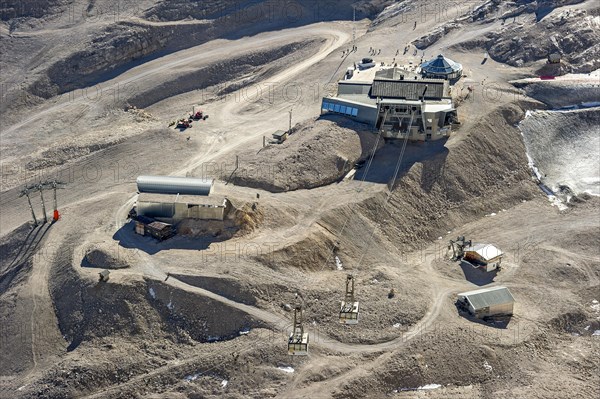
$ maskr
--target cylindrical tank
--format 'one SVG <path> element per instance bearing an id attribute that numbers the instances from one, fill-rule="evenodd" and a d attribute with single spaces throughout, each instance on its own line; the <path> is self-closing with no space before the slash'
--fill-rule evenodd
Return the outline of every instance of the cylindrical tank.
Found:
<path id="1" fill-rule="evenodd" d="M 184 195 L 201 195 L 208 196 L 211 191 L 213 183 L 213 179 L 206 179 L 182 177 L 162 176 L 139 176 L 136 181 L 139 193 L 177 194 Z"/>

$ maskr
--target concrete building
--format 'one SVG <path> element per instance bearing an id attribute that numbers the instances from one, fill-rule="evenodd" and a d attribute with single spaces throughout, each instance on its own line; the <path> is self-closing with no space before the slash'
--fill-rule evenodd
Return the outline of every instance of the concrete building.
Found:
<path id="1" fill-rule="evenodd" d="M 475 244 L 464 249 L 464 259 L 475 266 L 480 267 L 489 272 L 500 268 L 502 259 L 504 254 L 500 249 L 491 244 Z"/>
<path id="2" fill-rule="evenodd" d="M 440 79 L 423 79 L 416 73 L 395 67 L 378 65 L 365 70 L 355 70 L 351 73 L 346 73 L 344 80 L 338 82 L 337 97 L 324 97 L 322 103 L 322 114 L 329 113 L 340 114 L 357 121 L 367 124 L 381 132 L 384 138 L 406 138 L 416 141 L 424 141 L 435 140 L 447 137 L 450 133 L 452 124 L 457 121 L 457 112 L 453 106 L 448 82 Z"/>
<path id="3" fill-rule="evenodd" d="M 186 219 L 224 220 L 232 206 L 229 200 L 223 197 L 216 197 L 210 195 L 213 184 L 212 180 L 178 177 L 156 176 L 140 176 L 137 180 L 139 195 L 137 203 L 137 215 L 152 218 L 162 222 L 173 223 Z"/>
<path id="4" fill-rule="evenodd" d="M 465 292 L 458 295 L 458 303 L 473 315 L 480 318 L 513 314 L 514 304 L 515 300 L 508 288 L 499 286 L 497 287 L 491 287 L 473 291 Z"/>
<path id="5" fill-rule="evenodd" d="M 278 130 L 276 132 L 272 134 L 273 141 L 278 144 L 280 144 L 284 142 L 288 137 L 288 131 Z"/>
<path id="6" fill-rule="evenodd" d="M 422 76 L 425 78 L 442 79 L 453 81 L 459 79 L 462 75 L 463 69 L 462 65 L 447 58 L 440 54 L 434 59 L 422 63 L 420 67 Z"/>
<path id="7" fill-rule="evenodd" d="M 230 210 L 232 205 L 227 198 L 187 195 L 141 193 L 138 198 L 137 213 L 140 216 L 150 217 L 160 221 L 164 221 L 170 223 L 175 223 L 185 219 L 220 220 L 224 220 Z"/>

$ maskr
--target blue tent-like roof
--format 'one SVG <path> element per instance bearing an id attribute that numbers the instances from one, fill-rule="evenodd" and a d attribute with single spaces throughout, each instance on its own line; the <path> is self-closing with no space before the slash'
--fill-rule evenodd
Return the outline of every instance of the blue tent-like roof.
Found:
<path id="1" fill-rule="evenodd" d="M 437 58 L 424 62 L 421 66 L 423 72 L 427 74 L 433 74 L 448 75 L 462 70 L 462 65 L 451 60 L 447 58 L 440 54 Z"/>

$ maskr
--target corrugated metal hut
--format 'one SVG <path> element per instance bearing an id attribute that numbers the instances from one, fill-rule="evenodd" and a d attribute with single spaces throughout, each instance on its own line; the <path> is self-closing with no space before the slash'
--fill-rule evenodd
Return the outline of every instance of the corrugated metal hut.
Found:
<path id="1" fill-rule="evenodd" d="M 504 315 L 512 315 L 513 313 L 515 299 L 507 287 L 497 286 L 462 293 L 458 294 L 459 302 L 473 315 L 479 318 Z"/>

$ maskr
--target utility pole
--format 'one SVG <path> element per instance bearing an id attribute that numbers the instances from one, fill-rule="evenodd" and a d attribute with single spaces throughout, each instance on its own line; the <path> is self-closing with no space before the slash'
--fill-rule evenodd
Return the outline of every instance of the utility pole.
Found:
<path id="1" fill-rule="evenodd" d="M 356 8 L 353 4 L 353 47 L 355 47 L 356 41 Z"/>
<path id="2" fill-rule="evenodd" d="M 289 114 L 289 127 L 288 134 L 291 134 L 292 126 L 292 117 L 293 109 L 290 109 Z"/>
<path id="3" fill-rule="evenodd" d="M 47 217 L 44 199 L 43 194 L 43 187 L 42 183 L 40 183 L 37 185 L 37 189 L 39 190 L 41 198 L 44 223 L 47 223 Z"/>
<path id="4" fill-rule="evenodd" d="M 32 205 L 30 195 L 30 191 L 35 187 L 29 186 L 27 186 L 20 192 L 19 197 L 26 196 L 28 201 L 34 224 L 35 227 L 39 224 L 36 217 L 33 206 Z"/>

